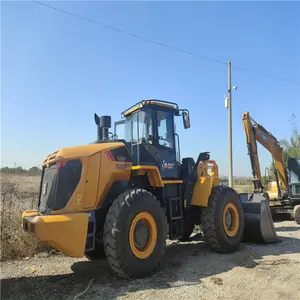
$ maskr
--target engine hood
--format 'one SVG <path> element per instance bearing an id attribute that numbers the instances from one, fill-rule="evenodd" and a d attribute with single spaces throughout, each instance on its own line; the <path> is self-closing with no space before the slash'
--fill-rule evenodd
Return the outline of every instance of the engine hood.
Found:
<path id="1" fill-rule="evenodd" d="M 124 144 L 120 142 L 113 142 L 109 143 L 101 143 L 76 146 L 66 148 L 62 148 L 48 155 L 46 159 L 44 160 L 43 165 L 44 166 L 48 166 L 53 163 L 57 161 L 64 160 L 68 160 L 77 158 L 81 158 L 90 156 L 99 152 L 113 149 L 121 147 L 124 147 Z"/>

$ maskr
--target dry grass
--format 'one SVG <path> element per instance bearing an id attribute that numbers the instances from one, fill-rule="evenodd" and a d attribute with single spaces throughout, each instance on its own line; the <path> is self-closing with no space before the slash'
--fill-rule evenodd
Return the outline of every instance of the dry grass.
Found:
<path id="1" fill-rule="evenodd" d="M 36 209 L 38 200 L 39 176 L 29 176 L 1 174 L 1 217 L 0 221 L 1 227 L 1 246 L 0 261 L 4 260 L 30 256 L 46 248 L 42 245 L 38 241 L 23 231 L 21 224 L 21 217 L 24 210 Z"/>
<path id="2" fill-rule="evenodd" d="M 233 187 L 237 192 L 238 193 L 248 193 L 253 192 L 253 185 L 234 185 L 234 187 Z"/>

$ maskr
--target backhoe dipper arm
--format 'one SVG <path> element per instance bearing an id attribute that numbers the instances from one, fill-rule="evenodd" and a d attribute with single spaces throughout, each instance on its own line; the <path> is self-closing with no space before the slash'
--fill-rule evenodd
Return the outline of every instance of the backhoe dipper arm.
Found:
<path id="1" fill-rule="evenodd" d="M 261 176 L 259 160 L 258 156 L 256 139 L 255 135 L 255 131 L 253 125 L 252 125 L 250 116 L 248 112 L 245 112 L 243 116 L 243 122 L 245 131 L 247 147 L 248 147 L 248 153 L 250 157 L 250 159 L 252 171 L 254 186 L 255 191 L 263 191 L 264 187 L 261 181 Z"/>
<path id="2" fill-rule="evenodd" d="M 269 132 L 265 128 L 250 117 L 249 112 L 245 112 L 243 115 L 243 121 L 246 137 L 247 144 L 251 162 L 252 172 L 254 179 L 255 190 L 259 191 L 263 191 L 263 186 L 261 180 L 261 175 L 256 140 L 265 148 L 270 152 L 272 156 L 275 163 L 275 167 L 279 175 L 281 186 L 284 190 L 288 190 L 288 182 L 285 170 L 283 156 L 283 149 L 280 145 L 277 139 Z M 277 188 L 280 189 L 280 187 Z"/>

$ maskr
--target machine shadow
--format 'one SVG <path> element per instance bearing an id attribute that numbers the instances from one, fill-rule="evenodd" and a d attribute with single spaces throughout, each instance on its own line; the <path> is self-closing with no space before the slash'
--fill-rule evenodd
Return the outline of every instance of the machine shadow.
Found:
<path id="1" fill-rule="evenodd" d="M 22 299 L 73 299 L 78 294 L 85 290 L 91 279 L 94 279 L 93 285 L 85 295 L 80 297 L 81 299 L 115 299 L 127 293 L 152 289 L 159 289 L 178 288 L 188 285 L 201 285 L 201 279 L 208 277 L 217 275 L 231 270 L 236 267 L 252 268 L 259 267 L 260 263 L 255 261 L 263 258 L 263 256 L 272 255 L 278 255 L 287 253 L 287 248 L 283 245 L 292 243 L 294 247 L 288 249 L 290 253 L 300 253 L 300 240 L 289 237 L 280 237 L 278 244 L 260 245 L 256 245 L 242 243 L 239 250 L 232 254 L 220 254 L 212 252 L 202 240 L 197 235 L 188 242 L 176 242 L 168 246 L 166 254 L 161 265 L 153 275 L 146 278 L 133 280 L 127 280 L 121 279 L 114 274 L 107 263 L 105 259 L 93 262 L 85 260 L 74 263 L 71 267 L 73 273 L 61 275 L 34 276 L 14 278 L 6 278 L 2 280 L 1 285 L 2 295 L 3 299 L 17 299 L 21 296 Z M 183 283 L 175 286 L 171 284 L 179 281 Z"/>
<path id="2" fill-rule="evenodd" d="M 276 228 L 277 233 L 278 232 L 293 231 L 300 231 L 300 226 L 298 225 L 294 226 L 287 226 Z"/>
<path id="3" fill-rule="evenodd" d="M 285 221 L 293 221 L 293 219 L 290 215 L 290 214 L 281 213 L 281 214 L 276 215 L 272 214 L 273 222 L 275 223 L 279 223 Z"/>

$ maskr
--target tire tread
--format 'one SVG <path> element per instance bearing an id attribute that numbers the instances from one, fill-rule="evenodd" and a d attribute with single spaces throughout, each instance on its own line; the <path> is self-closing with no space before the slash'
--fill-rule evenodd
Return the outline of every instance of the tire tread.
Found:
<path id="1" fill-rule="evenodd" d="M 134 201 L 138 201 L 140 196 L 151 196 L 153 202 L 159 205 L 161 217 L 164 219 L 165 233 L 167 229 L 167 221 L 161 204 L 154 195 L 147 191 L 137 188 L 136 189 L 132 189 L 121 194 L 116 198 L 109 210 L 107 214 L 104 229 L 104 247 L 107 259 L 109 264 L 113 270 L 118 275 L 123 278 L 130 278 L 124 269 L 124 262 L 125 258 L 122 252 L 121 248 L 120 239 L 121 228 L 118 228 L 118 218 L 127 217 L 122 215 L 122 209 L 124 205 L 131 207 Z M 163 255 L 165 254 L 165 246 L 164 248 Z"/>
<path id="2" fill-rule="evenodd" d="M 210 247 L 214 251 L 220 253 L 233 253 L 232 247 L 228 247 L 224 246 L 224 241 L 223 243 L 216 227 L 216 222 L 222 222 L 222 220 L 217 220 L 216 212 L 217 210 L 217 203 L 220 196 L 222 196 L 222 192 L 224 194 L 225 190 L 230 188 L 222 186 L 217 186 L 219 187 L 214 187 L 209 198 L 208 206 L 201 210 L 201 225 L 204 235 L 204 240 Z M 232 188 L 231 191 L 236 192 Z"/>

